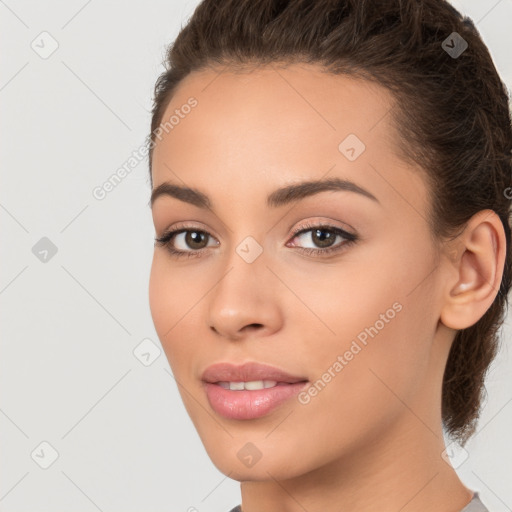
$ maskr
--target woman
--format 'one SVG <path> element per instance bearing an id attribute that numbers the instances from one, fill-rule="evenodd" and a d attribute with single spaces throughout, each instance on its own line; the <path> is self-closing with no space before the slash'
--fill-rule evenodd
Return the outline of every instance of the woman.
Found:
<path id="1" fill-rule="evenodd" d="M 507 94 L 475 25 L 443 0 L 354 0 L 278 1 L 204 0 L 167 52 L 167 68 L 156 83 L 149 144 L 152 193 L 151 202 L 156 238 L 149 293 L 153 321 L 188 412 L 214 465 L 241 485 L 242 502 L 236 512 L 319 511 L 486 512 L 476 492 L 464 486 L 449 461 L 454 446 L 463 446 L 475 431 L 482 400 L 485 374 L 498 349 L 497 331 L 503 321 L 511 279 L 510 199 L 512 134 Z M 453 441 L 447 448 L 443 433 Z"/>

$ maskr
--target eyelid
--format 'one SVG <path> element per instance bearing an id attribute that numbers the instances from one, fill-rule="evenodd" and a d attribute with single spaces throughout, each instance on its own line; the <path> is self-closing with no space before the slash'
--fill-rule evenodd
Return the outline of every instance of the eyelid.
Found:
<path id="1" fill-rule="evenodd" d="M 330 230 L 335 232 L 346 239 L 346 242 L 339 245 L 346 245 L 350 242 L 360 241 L 361 238 L 358 232 L 350 224 L 328 217 L 318 216 L 316 217 L 311 217 L 304 221 L 298 223 L 297 227 L 293 229 L 290 240 L 291 240 L 304 232 L 307 232 L 316 229 L 321 229 Z M 327 248 L 322 251 L 325 253 Z"/>
<path id="2" fill-rule="evenodd" d="M 180 221 L 164 229 L 160 238 L 164 236 L 169 232 L 182 231 L 192 231 L 194 230 L 203 232 L 214 238 L 218 241 L 217 235 L 212 233 L 212 230 L 199 221 Z"/>
<path id="3" fill-rule="evenodd" d="M 306 220 L 303 224 L 296 228 L 292 231 L 291 236 L 294 237 L 303 232 L 306 232 L 310 230 L 315 229 L 325 228 L 335 230 L 339 230 L 347 234 L 347 235 L 356 236 L 354 230 L 350 226 L 350 230 L 348 230 L 343 227 L 333 224 L 333 221 L 328 221 L 322 220 L 316 221 Z"/>

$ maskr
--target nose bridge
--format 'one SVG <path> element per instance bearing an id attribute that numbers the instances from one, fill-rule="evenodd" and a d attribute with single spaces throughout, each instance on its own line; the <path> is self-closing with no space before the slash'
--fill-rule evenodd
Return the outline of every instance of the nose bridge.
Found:
<path id="1" fill-rule="evenodd" d="M 229 246 L 229 250 L 223 257 L 223 267 L 227 273 L 224 279 L 230 280 L 229 287 L 245 286 L 245 290 L 252 285 L 265 279 L 265 275 L 269 272 L 265 265 L 268 263 L 268 256 L 264 250 L 265 238 L 265 233 L 251 234 L 251 230 L 243 227 L 243 222 L 239 217 L 237 226 L 232 223 Z"/>
<path id="2" fill-rule="evenodd" d="M 266 266 L 266 258 L 264 254 L 263 248 L 253 237 L 249 236 L 244 238 L 241 242 L 234 246 L 225 262 L 223 276 L 216 287 L 215 293 L 216 297 L 227 302 L 231 307 L 237 304 L 241 301 L 246 304 L 254 304 L 265 297 L 261 296 L 268 292 L 268 286 L 265 286 L 269 272 Z"/>
<path id="3" fill-rule="evenodd" d="M 262 245 L 251 236 L 247 236 L 233 248 L 223 265 L 222 276 L 211 292 L 209 308 L 209 325 L 219 333 L 231 337 L 236 337 L 245 326 L 253 324 L 261 325 L 273 331 L 280 316 L 279 309 L 270 279 L 274 277 L 267 267 L 267 259 Z"/>

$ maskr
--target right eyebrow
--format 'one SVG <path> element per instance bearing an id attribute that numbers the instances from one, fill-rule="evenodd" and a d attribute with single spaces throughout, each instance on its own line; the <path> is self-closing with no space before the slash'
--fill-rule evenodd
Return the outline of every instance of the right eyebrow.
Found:
<path id="1" fill-rule="evenodd" d="M 177 185 L 168 182 L 164 182 L 154 189 L 151 194 L 150 205 L 152 206 L 157 198 L 161 196 L 169 196 L 196 206 L 200 208 L 209 209 L 211 208 L 211 203 L 207 195 L 196 189 L 185 186 Z"/>

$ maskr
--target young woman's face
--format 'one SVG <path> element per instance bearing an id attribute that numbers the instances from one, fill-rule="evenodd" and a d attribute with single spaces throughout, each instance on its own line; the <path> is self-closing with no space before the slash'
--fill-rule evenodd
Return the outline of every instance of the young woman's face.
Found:
<path id="1" fill-rule="evenodd" d="M 390 94 L 377 85 L 344 76 L 329 75 L 310 65 L 294 65 L 284 69 L 265 68 L 242 74 L 209 70 L 192 73 L 181 84 L 164 114 L 163 123 L 174 116 L 153 150 L 153 192 L 164 183 L 193 189 L 207 197 L 208 207 L 190 193 L 163 193 L 154 198 L 152 208 L 156 237 L 162 237 L 166 231 L 186 229 L 164 245 L 155 245 L 149 292 L 152 317 L 187 410 L 215 466 L 236 480 L 258 480 L 293 477 L 362 453 L 384 438 L 427 437 L 439 432 L 440 386 L 451 333 L 439 323 L 442 269 L 433 246 L 427 222 L 427 188 L 420 173 L 396 157 L 397 136 L 391 125 Z M 226 390 L 217 384 L 206 385 L 202 378 L 208 366 L 223 362 L 239 365 L 250 361 L 270 365 L 307 382 L 262 390 Z M 296 193 L 276 192 L 289 186 L 335 179 L 341 186 L 301 188 Z M 291 395 L 278 403 L 271 398 Z"/>

